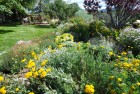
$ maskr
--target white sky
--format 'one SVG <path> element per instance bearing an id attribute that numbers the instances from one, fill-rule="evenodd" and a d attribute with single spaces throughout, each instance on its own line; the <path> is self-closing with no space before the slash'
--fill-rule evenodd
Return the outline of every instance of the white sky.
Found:
<path id="1" fill-rule="evenodd" d="M 79 3 L 77 4 L 81 7 L 80 8 L 84 9 L 83 4 L 84 0 L 63 0 L 69 3 L 73 3 L 74 2 Z M 102 0 L 100 0 L 100 5 L 102 6 L 101 9 L 105 9 L 105 2 Z"/>

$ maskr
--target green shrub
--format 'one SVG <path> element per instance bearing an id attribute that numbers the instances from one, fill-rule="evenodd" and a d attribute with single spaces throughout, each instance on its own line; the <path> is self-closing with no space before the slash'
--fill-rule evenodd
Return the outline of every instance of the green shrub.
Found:
<path id="1" fill-rule="evenodd" d="M 100 21 L 94 21 L 89 24 L 90 34 L 91 38 L 92 37 L 105 36 L 106 37 L 111 35 L 111 33 L 110 29 L 106 27 L 104 23 Z"/>
<path id="2" fill-rule="evenodd" d="M 21 63 L 20 60 L 23 59 L 24 55 L 23 57 L 19 57 L 18 55 L 15 55 L 11 52 L 3 54 L 1 58 L 3 59 L 0 64 L 0 71 L 4 72 L 5 73 L 16 73 L 20 71 L 24 66 L 25 65 Z M 23 56 L 24 53 L 25 52 L 21 53 Z"/>
<path id="3" fill-rule="evenodd" d="M 139 29 L 127 28 L 125 29 L 121 32 L 120 33 L 118 39 L 117 37 L 118 40 L 121 44 L 122 45 L 128 50 L 132 50 L 133 51 L 133 55 L 134 53 L 135 55 L 139 53 L 140 49 L 140 30 Z"/>
<path id="4" fill-rule="evenodd" d="M 85 21 L 83 18 L 79 17 L 72 17 L 74 18 L 70 18 L 69 21 L 70 22 L 74 24 L 84 23 Z"/>
<path id="5" fill-rule="evenodd" d="M 38 40 L 39 42 L 39 48 L 42 49 L 40 50 L 45 49 L 51 45 L 54 49 L 56 46 L 56 42 L 55 44 L 54 40 L 56 36 L 56 32 L 52 32 L 48 33 L 48 34 L 43 36 L 43 37 Z M 60 32 L 60 34 L 61 34 L 61 33 Z"/>
<path id="6" fill-rule="evenodd" d="M 90 49 L 90 53 L 98 59 L 100 58 L 102 61 L 107 61 L 111 59 L 111 56 L 109 54 L 111 51 L 112 53 L 115 45 L 111 42 L 107 41 L 107 39 L 103 37 L 101 38 L 96 38 L 90 39 L 91 46 Z"/>
<path id="7" fill-rule="evenodd" d="M 86 42 L 90 37 L 89 36 L 89 27 L 88 23 L 82 22 L 77 23 L 79 24 L 75 24 L 71 26 L 70 27 L 67 31 L 63 31 L 69 33 L 70 33 L 74 36 L 74 40 L 77 41 L 82 41 Z"/>

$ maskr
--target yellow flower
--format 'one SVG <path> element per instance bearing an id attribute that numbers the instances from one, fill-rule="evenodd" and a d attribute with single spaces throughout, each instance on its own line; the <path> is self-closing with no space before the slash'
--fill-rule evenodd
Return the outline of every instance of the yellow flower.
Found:
<path id="1" fill-rule="evenodd" d="M 40 76 L 42 78 L 44 78 L 47 74 L 47 72 L 45 71 L 43 71 Z"/>
<path id="2" fill-rule="evenodd" d="M 33 56 L 35 60 L 38 60 L 38 58 L 37 54 L 33 51 L 31 51 L 32 58 Z"/>
<path id="3" fill-rule="evenodd" d="M 57 46 L 59 49 L 60 49 L 64 46 L 61 44 Z"/>
<path id="4" fill-rule="evenodd" d="M 38 76 L 38 72 L 37 71 L 33 73 L 33 77 L 36 78 Z"/>
<path id="5" fill-rule="evenodd" d="M 33 67 L 31 71 L 34 72 L 36 69 L 36 67 Z"/>
<path id="6" fill-rule="evenodd" d="M 137 85 L 140 86 L 140 82 L 137 82 Z"/>
<path id="7" fill-rule="evenodd" d="M 3 76 L 0 76 L 0 81 L 1 83 L 4 79 Z"/>
<path id="8" fill-rule="evenodd" d="M 109 56 L 113 56 L 115 54 L 113 52 L 109 52 Z"/>
<path id="9" fill-rule="evenodd" d="M 45 72 L 50 72 L 51 70 L 51 68 L 49 68 L 45 70 L 47 71 Z"/>
<path id="10" fill-rule="evenodd" d="M 133 66 L 138 67 L 139 65 L 139 63 L 137 63 Z"/>
<path id="11" fill-rule="evenodd" d="M 34 92 L 30 92 L 27 94 L 36 94 Z"/>
<path id="12" fill-rule="evenodd" d="M 118 78 L 117 81 L 120 82 L 123 80 L 120 78 Z"/>
<path id="13" fill-rule="evenodd" d="M 123 92 L 122 94 L 127 94 Z"/>
<path id="14" fill-rule="evenodd" d="M 19 88 L 16 88 L 15 91 L 18 92 L 19 90 Z"/>
<path id="15" fill-rule="evenodd" d="M 110 80 L 114 79 L 114 76 L 110 76 L 109 78 Z"/>
<path id="16" fill-rule="evenodd" d="M 44 68 L 40 68 L 38 71 L 38 73 L 40 73 L 44 71 Z"/>
<path id="17" fill-rule="evenodd" d="M 128 60 L 128 58 L 124 58 L 124 60 Z"/>
<path id="18" fill-rule="evenodd" d="M 119 58 L 122 56 L 117 56 Z"/>
<path id="19" fill-rule="evenodd" d="M 131 86 L 131 89 L 134 90 L 135 90 L 135 86 Z"/>
<path id="20" fill-rule="evenodd" d="M 135 72 L 138 70 L 135 68 L 131 69 Z"/>
<path id="21" fill-rule="evenodd" d="M 100 48 L 106 48 L 104 46 L 100 46 Z"/>
<path id="22" fill-rule="evenodd" d="M 52 52 L 52 53 L 57 51 L 54 49 L 50 51 Z"/>
<path id="23" fill-rule="evenodd" d="M 31 68 L 35 66 L 35 62 L 32 60 L 30 60 L 27 65 L 26 67 L 29 68 Z"/>
<path id="24" fill-rule="evenodd" d="M 48 48 L 48 50 L 52 51 L 50 50 L 52 50 L 51 44 Z"/>
<path id="25" fill-rule="evenodd" d="M 23 63 L 27 60 L 25 59 L 21 60 L 21 62 Z"/>
<path id="26" fill-rule="evenodd" d="M 49 60 L 44 60 L 41 64 L 41 66 L 45 66 L 48 61 Z"/>
<path id="27" fill-rule="evenodd" d="M 127 53 L 126 52 L 122 52 L 121 55 L 126 55 Z"/>
<path id="28" fill-rule="evenodd" d="M 118 84 L 119 87 L 122 87 L 124 85 L 122 84 Z"/>
<path id="29" fill-rule="evenodd" d="M 94 91 L 94 86 L 92 85 L 86 85 L 84 90 L 86 94 L 94 94 L 95 90 Z"/>
<path id="30" fill-rule="evenodd" d="M 27 72 L 25 75 L 26 78 L 28 78 L 32 76 L 32 72 Z"/>
<path id="31" fill-rule="evenodd" d="M 119 66 L 117 65 L 119 64 L 114 64 L 115 67 Z"/>
<path id="32" fill-rule="evenodd" d="M 0 94 L 6 94 L 6 91 L 4 86 L 0 88 Z"/>
<path id="33" fill-rule="evenodd" d="M 114 94 L 118 94 L 114 91 L 116 90 L 111 90 L 111 92 L 109 93 Z"/>
<path id="34" fill-rule="evenodd" d="M 122 64 L 123 67 L 130 68 L 132 66 L 128 63 L 126 62 Z"/>

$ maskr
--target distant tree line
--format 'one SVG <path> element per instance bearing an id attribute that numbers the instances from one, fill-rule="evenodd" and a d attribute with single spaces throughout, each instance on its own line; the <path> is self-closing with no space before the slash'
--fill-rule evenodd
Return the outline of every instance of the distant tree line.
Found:
<path id="1" fill-rule="evenodd" d="M 69 4 L 62 0 L 0 0 L 0 23 L 11 22 L 20 22 L 24 16 L 25 18 L 28 12 L 29 14 L 29 12 L 35 14 L 42 14 L 49 15 L 50 18 L 56 18 L 60 20 L 65 20 L 69 18 L 69 17 L 73 17 L 75 14 L 79 9 L 79 7 L 77 3 L 75 3 Z"/>

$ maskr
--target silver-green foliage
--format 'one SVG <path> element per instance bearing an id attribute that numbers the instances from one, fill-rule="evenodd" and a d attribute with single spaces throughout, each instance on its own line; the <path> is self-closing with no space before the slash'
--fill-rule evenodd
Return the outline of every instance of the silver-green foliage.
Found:
<path id="1" fill-rule="evenodd" d="M 140 51 L 140 29 L 128 28 L 127 28 L 125 29 L 121 32 L 120 33 L 118 38 L 117 38 L 119 42 L 127 48 L 129 47 L 134 48 L 130 50 L 137 51 L 135 50 Z"/>

